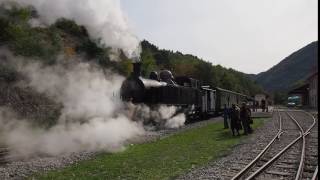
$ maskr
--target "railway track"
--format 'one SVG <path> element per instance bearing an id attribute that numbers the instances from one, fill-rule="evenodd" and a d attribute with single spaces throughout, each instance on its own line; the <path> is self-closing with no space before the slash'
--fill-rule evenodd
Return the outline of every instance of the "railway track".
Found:
<path id="1" fill-rule="evenodd" d="M 308 113 L 300 111 L 281 111 L 277 110 L 278 120 L 278 130 L 274 135 L 274 136 L 260 151 L 260 153 L 235 175 L 234 175 L 231 180 L 244 179 L 248 180 L 253 179 L 308 179 L 317 178 L 317 164 L 318 156 L 317 150 L 318 144 L 317 129 L 313 131 L 313 128 L 317 122 L 315 118 Z M 294 117 L 294 113 L 299 119 Z"/>

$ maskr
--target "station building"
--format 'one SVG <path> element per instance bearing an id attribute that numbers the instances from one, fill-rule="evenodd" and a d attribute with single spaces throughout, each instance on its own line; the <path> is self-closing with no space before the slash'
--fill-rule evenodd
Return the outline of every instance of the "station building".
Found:
<path id="1" fill-rule="evenodd" d="M 297 103 L 299 105 L 305 106 L 309 106 L 309 95 L 308 88 L 309 90 L 309 85 L 310 84 L 306 83 L 302 85 L 294 89 L 293 89 L 288 93 L 289 97 L 299 97 L 299 101 L 298 102 L 294 102 Z"/>
<path id="2" fill-rule="evenodd" d="M 316 72 L 312 74 L 305 80 L 305 84 L 289 91 L 289 96 L 299 96 L 301 100 L 301 105 L 303 106 L 307 106 L 311 108 L 317 109 L 318 107 L 318 72 Z"/>
<path id="3" fill-rule="evenodd" d="M 309 84 L 308 91 L 309 101 L 309 105 L 312 109 L 313 108 L 317 109 L 318 107 L 318 72 L 317 72 L 313 74 L 307 78 L 307 83 Z"/>

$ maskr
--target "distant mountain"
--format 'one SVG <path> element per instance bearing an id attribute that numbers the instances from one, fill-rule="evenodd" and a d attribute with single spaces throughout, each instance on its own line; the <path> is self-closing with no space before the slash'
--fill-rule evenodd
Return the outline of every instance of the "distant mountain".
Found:
<path id="1" fill-rule="evenodd" d="M 293 87 L 296 84 L 304 80 L 312 73 L 318 70 L 318 41 L 315 41 L 295 52 L 267 71 L 260 73 L 256 75 L 248 74 L 247 76 L 253 79 L 265 89 L 269 92 L 280 91 L 286 91 Z"/>

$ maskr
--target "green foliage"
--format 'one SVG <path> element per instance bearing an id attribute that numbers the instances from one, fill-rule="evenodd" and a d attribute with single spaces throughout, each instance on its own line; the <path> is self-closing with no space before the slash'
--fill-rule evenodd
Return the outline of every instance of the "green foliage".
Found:
<path id="1" fill-rule="evenodd" d="M 41 59 L 48 64 L 54 63 L 56 56 L 61 48 L 61 41 L 56 31 L 32 28 L 28 26 L 19 24 L 10 24 L 7 29 L 8 35 L 10 38 L 10 44 L 9 42 L 10 47 L 16 54 L 28 57 L 37 57 Z"/>
<path id="2" fill-rule="evenodd" d="M 8 40 L 8 36 L 7 29 L 9 25 L 9 21 L 7 19 L 3 18 L 0 17 L 0 45 L 1 43 L 2 42 L 6 42 Z"/>
<path id="3" fill-rule="evenodd" d="M 62 18 L 58 20 L 57 21 L 54 25 L 56 27 L 60 29 L 69 34 L 73 35 L 77 37 L 83 38 L 84 37 L 88 37 L 88 33 L 85 27 L 77 25 L 74 21 Z"/>
<path id="4" fill-rule="evenodd" d="M 31 17 L 32 13 L 32 9 L 31 7 L 23 8 L 15 6 L 13 6 L 8 12 L 9 17 L 15 20 L 16 21 L 27 22 Z"/>
<path id="5" fill-rule="evenodd" d="M 153 56 L 152 52 L 148 49 L 147 49 L 141 53 L 142 67 L 142 75 L 144 76 L 148 76 L 150 73 L 151 72 L 157 69 L 157 67 L 155 59 Z"/>
<path id="6" fill-rule="evenodd" d="M 132 67 L 132 61 L 129 59 L 123 59 L 116 63 L 115 63 L 114 67 L 115 65 L 115 70 L 119 73 L 125 76 L 127 76 L 131 74 L 133 68 Z"/>
<path id="7" fill-rule="evenodd" d="M 77 47 L 77 51 L 84 52 L 86 53 L 87 57 L 91 59 L 96 58 L 100 58 L 98 57 L 104 56 L 105 52 L 106 53 L 103 48 L 99 47 L 96 42 L 93 41 L 89 39 L 88 39 L 84 41 L 81 45 Z"/>
<path id="8" fill-rule="evenodd" d="M 192 168 L 200 167 L 230 152 L 231 148 L 247 138 L 246 136 L 236 137 L 232 137 L 230 130 L 223 129 L 223 122 L 215 123 L 199 128 L 188 130 L 151 143 L 137 145 L 133 145 L 123 152 L 108 154 L 104 153 L 99 155 L 94 159 L 79 163 L 63 169 L 32 177 L 29 179 L 74 179 L 75 177 L 78 179 L 174 179 L 178 176 L 187 172 Z M 253 129 L 263 125 L 265 119 L 254 119 Z"/>
<path id="9" fill-rule="evenodd" d="M 13 51 L 15 54 L 24 56 L 29 57 L 34 57 L 42 60 L 45 64 L 50 64 L 54 63 L 56 56 L 61 49 L 61 38 L 57 29 L 53 28 L 32 28 L 28 22 L 30 18 L 34 15 L 34 11 L 31 7 L 23 8 L 13 6 L 10 10 L 0 7 L 0 34 L 0 44 L 4 43 L 8 44 L 9 49 Z"/>

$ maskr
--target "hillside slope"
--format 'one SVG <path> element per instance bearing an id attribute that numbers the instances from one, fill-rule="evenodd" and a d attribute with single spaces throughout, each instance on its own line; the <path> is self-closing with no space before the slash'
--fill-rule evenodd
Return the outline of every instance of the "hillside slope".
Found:
<path id="1" fill-rule="evenodd" d="M 175 52 L 168 50 L 160 49 L 154 45 L 149 42 L 145 40 L 141 42 L 142 48 L 142 53 L 141 55 L 143 70 L 142 74 L 145 76 L 149 75 L 150 71 L 165 69 L 170 69 L 175 76 L 188 76 L 197 79 L 201 80 L 203 84 L 210 85 L 214 87 L 216 86 L 249 95 L 253 95 L 262 91 L 262 88 L 243 73 L 230 68 L 228 69 L 219 65 L 213 65 L 209 62 L 203 60 L 196 56 L 188 54 L 184 54 L 180 52 Z"/>
<path id="2" fill-rule="evenodd" d="M 259 74 L 252 78 L 266 90 L 270 92 L 279 91 L 286 91 L 293 87 L 297 83 L 304 80 L 308 75 L 317 70 L 318 64 L 318 41 L 315 41 L 295 52 L 267 71 Z"/>
<path id="3" fill-rule="evenodd" d="M 62 105 L 49 96 L 45 93 L 39 93 L 34 89 L 17 86 L 17 84 L 28 83 L 28 79 L 24 75 L 17 71 L 16 64 L 22 63 L 26 64 L 31 63 L 38 63 L 42 65 L 46 68 L 54 66 L 58 64 L 66 68 L 80 62 L 89 63 L 106 72 L 111 71 L 124 77 L 128 76 L 132 70 L 132 62 L 124 53 L 121 49 L 112 49 L 101 44 L 99 40 L 93 39 L 88 33 L 86 27 L 80 26 L 71 20 L 65 19 L 59 19 L 53 24 L 46 26 L 33 26 L 29 21 L 38 18 L 36 10 L 32 7 L 18 7 L 6 8 L 0 5 L 0 107 L 7 107 L 11 109 L 22 118 L 33 119 L 41 124 L 48 126 L 55 123 L 61 112 Z M 213 66 L 212 64 L 192 55 L 160 49 L 146 41 L 141 42 L 142 50 L 141 56 L 142 68 L 142 74 L 148 78 L 150 71 L 165 69 L 170 69 L 174 75 L 184 75 L 196 78 L 208 85 L 217 86 L 250 95 L 262 91 L 261 87 L 256 84 L 243 73 L 230 69 L 225 68 L 219 65 Z M 16 58 L 16 62 L 11 60 Z"/>

